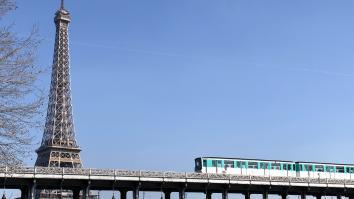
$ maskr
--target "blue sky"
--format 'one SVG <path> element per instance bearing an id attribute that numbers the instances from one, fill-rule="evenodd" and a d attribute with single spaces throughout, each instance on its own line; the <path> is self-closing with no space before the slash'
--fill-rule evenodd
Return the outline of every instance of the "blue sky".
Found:
<path id="1" fill-rule="evenodd" d="M 354 135 L 354 23 L 353 1 L 305 0 L 269 0 L 265 1 L 255 0 L 151 0 L 147 1 L 127 0 L 66 0 L 65 5 L 72 15 L 70 33 L 72 93 L 77 140 L 83 150 L 82 155 L 84 167 L 192 171 L 195 156 L 219 156 L 354 163 L 352 154 Z M 59 6 L 59 0 L 18 0 L 18 9 L 6 18 L 7 22 L 14 22 L 14 29 L 21 35 L 26 35 L 35 23 L 38 27 L 43 40 L 38 53 L 38 64 L 48 69 L 39 82 L 42 87 L 49 91 L 50 68 L 52 60 L 55 28 L 52 17 Z M 42 135 L 41 131 L 34 133 L 39 141 Z M 33 159 L 26 162 L 32 166 L 36 157 L 33 153 Z"/>

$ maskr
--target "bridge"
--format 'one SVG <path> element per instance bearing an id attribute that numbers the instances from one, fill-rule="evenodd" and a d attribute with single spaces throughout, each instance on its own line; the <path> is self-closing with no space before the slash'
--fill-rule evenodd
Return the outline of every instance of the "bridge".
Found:
<path id="1" fill-rule="evenodd" d="M 133 191 L 133 199 L 139 199 L 139 191 L 148 191 L 163 192 L 166 199 L 170 199 L 171 192 L 179 192 L 179 199 L 185 199 L 185 192 L 198 192 L 206 194 L 206 199 L 211 199 L 213 193 L 222 193 L 222 199 L 228 199 L 228 193 L 243 193 L 246 199 L 250 199 L 251 194 L 262 194 L 264 199 L 268 199 L 268 194 L 278 194 L 284 199 L 289 195 L 300 195 L 301 199 L 305 199 L 307 195 L 312 195 L 319 199 L 323 196 L 337 196 L 339 199 L 344 196 L 354 199 L 354 179 L 341 180 L 335 179 L 289 177 L 269 176 L 255 176 L 237 175 L 178 172 L 138 171 L 107 169 L 60 168 L 44 167 L 2 167 L 0 170 L 0 184 L 9 189 L 21 189 L 21 198 L 35 199 L 35 189 L 41 189 L 72 190 L 74 199 L 79 199 L 81 190 L 83 198 L 88 198 L 90 190 L 116 190 L 120 192 L 120 199 L 127 199 L 127 191 Z"/>

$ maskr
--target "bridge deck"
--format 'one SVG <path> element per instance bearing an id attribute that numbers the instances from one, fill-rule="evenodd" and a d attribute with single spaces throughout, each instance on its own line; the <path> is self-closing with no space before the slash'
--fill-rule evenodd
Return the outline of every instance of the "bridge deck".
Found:
<path id="1" fill-rule="evenodd" d="M 0 184 L 5 183 L 7 188 L 19 188 L 30 186 L 35 180 L 37 188 L 55 189 L 62 188 L 68 189 L 77 188 L 81 188 L 90 185 L 90 189 L 95 190 L 112 190 L 113 186 L 116 190 L 133 190 L 138 186 L 139 190 L 150 191 L 159 191 L 163 190 L 178 191 L 182 189 L 189 192 L 204 192 L 207 190 L 214 192 L 223 192 L 223 191 L 244 193 L 245 191 L 249 191 L 253 193 L 262 193 L 265 189 L 272 193 L 280 194 L 285 192 L 289 194 L 297 194 L 305 192 L 312 195 L 321 194 L 329 195 L 333 194 L 337 195 L 339 193 L 349 195 L 354 195 L 354 180 L 323 179 L 315 178 L 282 177 L 272 176 L 267 177 L 238 175 L 215 174 L 176 172 L 133 171 L 125 170 L 103 169 L 77 169 L 67 168 L 29 167 L 7 167 L 5 168 L 0 168 Z"/>

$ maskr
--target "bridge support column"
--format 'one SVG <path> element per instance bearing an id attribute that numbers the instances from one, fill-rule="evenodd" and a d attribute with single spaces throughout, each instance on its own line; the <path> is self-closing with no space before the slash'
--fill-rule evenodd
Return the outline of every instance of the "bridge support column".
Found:
<path id="1" fill-rule="evenodd" d="M 127 199 L 127 190 L 119 190 L 120 194 L 120 199 Z"/>
<path id="2" fill-rule="evenodd" d="M 225 189 L 222 193 L 222 199 L 228 199 L 228 191 L 226 190 Z"/>
<path id="3" fill-rule="evenodd" d="M 89 199 L 90 191 L 90 183 L 91 185 L 90 180 L 87 185 L 84 187 L 83 192 L 82 198 L 85 199 Z"/>
<path id="4" fill-rule="evenodd" d="M 28 187 L 24 187 L 20 189 L 21 193 L 21 199 L 27 199 L 29 196 L 28 197 L 29 191 Z"/>
<path id="5" fill-rule="evenodd" d="M 306 193 L 301 193 L 301 199 L 306 199 Z"/>
<path id="6" fill-rule="evenodd" d="M 182 188 L 179 192 L 179 199 L 185 199 L 185 188 Z"/>
<path id="7" fill-rule="evenodd" d="M 32 184 L 30 186 L 28 190 L 28 196 L 27 194 L 28 198 L 29 199 L 35 199 L 36 191 L 36 180 L 34 180 Z"/>
<path id="8" fill-rule="evenodd" d="M 164 191 L 164 199 L 170 199 L 171 197 L 171 191 Z"/>
<path id="9" fill-rule="evenodd" d="M 319 195 L 315 195 L 315 198 L 317 199 L 321 199 L 322 195 L 318 194 Z"/>
<path id="10" fill-rule="evenodd" d="M 268 199 L 268 191 L 264 191 L 262 195 L 262 198 L 264 199 Z"/>
<path id="11" fill-rule="evenodd" d="M 212 199 L 212 192 L 207 191 L 206 194 L 206 199 Z"/>
<path id="12" fill-rule="evenodd" d="M 139 199 L 139 186 L 135 187 L 135 189 L 133 191 L 133 199 Z"/>
<path id="13" fill-rule="evenodd" d="M 72 190 L 73 194 L 73 199 L 80 199 L 80 189 L 74 189 Z"/>
<path id="14" fill-rule="evenodd" d="M 281 199 L 287 199 L 287 193 L 282 193 L 281 195 Z"/>
<path id="15" fill-rule="evenodd" d="M 338 194 L 337 197 L 337 199 L 341 199 L 342 198 L 341 194 Z"/>
<path id="16" fill-rule="evenodd" d="M 246 199 L 250 199 L 251 197 L 250 191 L 249 193 L 248 191 L 244 193 L 244 198 Z"/>

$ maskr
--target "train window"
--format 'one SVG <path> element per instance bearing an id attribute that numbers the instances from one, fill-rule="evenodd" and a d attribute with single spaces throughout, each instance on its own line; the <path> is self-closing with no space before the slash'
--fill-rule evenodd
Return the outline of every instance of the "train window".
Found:
<path id="1" fill-rule="evenodd" d="M 252 162 L 252 161 L 248 163 L 248 168 L 257 169 L 258 165 L 258 163 L 256 162 Z"/>
<path id="2" fill-rule="evenodd" d="M 201 158 L 199 158 L 195 160 L 195 171 L 200 171 L 202 168 L 202 163 Z"/>
<path id="3" fill-rule="evenodd" d="M 283 170 L 293 171 L 292 170 L 294 169 L 293 164 L 283 164 Z"/>
<path id="4" fill-rule="evenodd" d="M 286 169 L 290 171 L 294 170 L 293 165 L 294 164 L 288 164 L 287 166 L 288 168 Z"/>
<path id="5" fill-rule="evenodd" d="M 268 169 L 269 165 L 268 167 L 269 164 L 265 162 L 261 162 L 260 165 L 260 169 Z"/>
<path id="6" fill-rule="evenodd" d="M 347 167 L 347 172 L 350 173 L 354 173 L 354 168 L 352 167 Z"/>
<path id="7" fill-rule="evenodd" d="M 354 167 L 349 167 L 349 173 L 354 173 Z"/>
<path id="8" fill-rule="evenodd" d="M 288 170 L 288 164 L 283 163 L 282 166 L 282 170 Z"/>
<path id="9" fill-rule="evenodd" d="M 271 166 L 272 169 L 276 170 L 280 170 L 280 163 L 273 163 Z"/>
<path id="10" fill-rule="evenodd" d="M 236 163 L 236 167 L 239 168 L 241 168 L 242 165 L 240 161 L 237 161 Z"/>
<path id="11" fill-rule="evenodd" d="M 337 167 L 336 168 L 336 172 L 340 173 L 344 173 L 344 167 L 340 166 L 339 166 Z"/>
<path id="12" fill-rule="evenodd" d="M 212 160 L 212 167 L 217 167 L 217 161 L 216 160 Z"/>
<path id="13" fill-rule="evenodd" d="M 203 159 L 203 167 L 207 167 L 207 160 Z"/>
<path id="14" fill-rule="evenodd" d="M 200 160 L 201 159 L 195 161 L 197 167 L 200 167 Z"/>
<path id="15" fill-rule="evenodd" d="M 335 170 L 334 166 L 326 166 L 326 172 L 335 172 Z"/>
<path id="16" fill-rule="evenodd" d="M 222 167 L 222 160 L 217 160 L 217 167 Z"/>
<path id="17" fill-rule="evenodd" d="M 346 173 L 350 173 L 350 168 L 349 167 L 345 167 L 345 171 Z"/>
<path id="18" fill-rule="evenodd" d="M 324 170 L 324 169 L 323 165 L 315 165 L 315 171 L 319 172 L 323 172 Z"/>
<path id="19" fill-rule="evenodd" d="M 246 163 L 247 162 L 241 162 L 241 168 L 247 168 Z"/>
<path id="20" fill-rule="evenodd" d="M 303 171 L 312 171 L 312 165 L 306 164 L 304 166 L 305 170 Z"/>
<path id="21" fill-rule="evenodd" d="M 227 168 L 234 168 L 234 162 L 229 160 L 225 160 L 224 163 L 224 167 Z"/>

